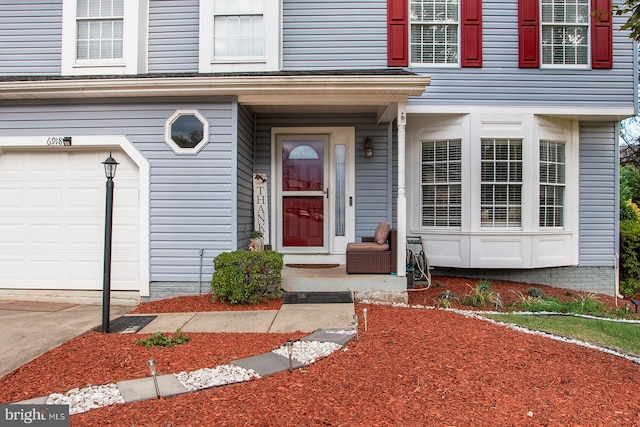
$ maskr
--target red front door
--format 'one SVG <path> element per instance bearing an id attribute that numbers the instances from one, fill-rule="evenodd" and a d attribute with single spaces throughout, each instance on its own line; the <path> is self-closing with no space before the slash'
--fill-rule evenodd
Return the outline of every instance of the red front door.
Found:
<path id="1" fill-rule="evenodd" d="M 293 247 L 308 248 L 315 247 L 322 248 L 326 246 L 325 227 L 325 206 L 326 194 L 325 171 L 325 152 L 326 140 L 321 137 L 303 138 L 283 138 L 281 143 L 282 169 L 282 241 L 284 247 Z"/>

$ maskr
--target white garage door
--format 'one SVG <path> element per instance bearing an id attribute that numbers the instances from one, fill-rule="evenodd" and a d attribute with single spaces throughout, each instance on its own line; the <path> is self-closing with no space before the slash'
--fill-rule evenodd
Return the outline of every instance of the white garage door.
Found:
<path id="1" fill-rule="evenodd" d="M 0 153 L 0 288 L 87 290 L 102 290 L 103 278 L 105 196 L 106 180 L 102 163 L 108 156 L 109 150 L 75 148 L 67 151 L 52 150 L 15 151 L 7 150 Z M 112 290 L 139 290 L 139 261 L 138 166 L 123 152 L 115 149 L 112 155 L 120 164 L 115 175 L 112 260 Z"/>

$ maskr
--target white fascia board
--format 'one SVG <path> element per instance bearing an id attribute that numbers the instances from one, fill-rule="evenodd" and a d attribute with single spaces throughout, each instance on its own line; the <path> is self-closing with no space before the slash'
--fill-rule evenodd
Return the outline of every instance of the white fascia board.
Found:
<path id="1" fill-rule="evenodd" d="M 329 98 L 339 95 L 373 96 L 387 99 L 421 95 L 430 81 L 428 77 L 414 75 L 408 76 L 353 76 L 233 76 L 158 78 L 75 79 L 63 80 L 20 80 L 0 82 L 0 100 L 41 99 L 83 99 L 99 97 L 103 98 L 173 96 L 252 96 L 273 99 L 279 97 L 296 95 L 300 97 L 322 96 Z M 359 100 L 353 100 L 352 104 L 358 104 Z"/>

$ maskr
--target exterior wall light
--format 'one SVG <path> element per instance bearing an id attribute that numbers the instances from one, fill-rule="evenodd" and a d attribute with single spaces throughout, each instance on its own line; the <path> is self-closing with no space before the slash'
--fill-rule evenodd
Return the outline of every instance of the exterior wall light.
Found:
<path id="1" fill-rule="evenodd" d="M 364 140 L 364 144 L 365 158 L 369 159 L 373 157 L 373 144 L 370 138 L 366 137 Z"/>

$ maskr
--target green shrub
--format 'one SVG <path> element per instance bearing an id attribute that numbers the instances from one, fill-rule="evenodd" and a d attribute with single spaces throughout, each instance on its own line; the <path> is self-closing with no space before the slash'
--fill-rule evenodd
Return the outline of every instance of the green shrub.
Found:
<path id="1" fill-rule="evenodd" d="M 272 299 L 281 297 L 281 273 L 283 265 L 283 254 L 273 251 L 233 251 L 219 254 L 214 260 L 214 273 L 212 279 L 212 291 L 213 299 L 232 304 L 243 304 L 247 303 L 256 304 L 265 298 Z"/>
<path id="2" fill-rule="evenodd" d="M 436 307 L 440 307 L 451 308 L 453 303 L 455 303 L 459 302 L 459 300 L 457 296 L 453 293 L 451 293 L 448 289 L 446 292 L 442 292 L 435 301 L 435 305 Z"/>
<path id="3" fill-rule="evenodd" d="M 491 292 L 492 292 L 491 286 L 491 282 L 485 279 L 479 282 L 478 283 L 476 287 L 478 291 Z"/>
<path id="4" fill-rule="evenodd" d="M 536 296 L 528 295 L 524 295 L 518 291 L 512 291 L 519 297 L 519 301 L 514 305 L 526 311 L 533 312 L 547 311 L 550 312 L 564 312 L 565 308 L 561 301 L 557 298 L 551 297 L 544 297 L 540 298 Z"/>
<path id="5" fill-rule="evenodd" d="M 625 220 L 620 222 L 620 291 L 625 297 L 630 297 L 640 290 L 640 222 L 634 219 L 632 220 Z"/>
<path id="6" fill-rule="evenodd" d="M 532 297 L 540 299 L 544 297 L 544 293 L 541 289 L 533 287 L 534 288 L 529 288 L 527 291 L 527 295 L 531 296 Z"/>
<path id="7" fill-rule="evenodd" d="M 564 304 L 565 311 L 569 313 L 596 314 L 600 313 L 604 311 L 604 306 L 597 296 L 597 294 L 589 293 L 582 296 L 569 301 Z"/>
<path id="8" fill-rule="evenodd" d="M 160 347 L 172 347 L 176 345 L 183 344 L 188 342 L 192 339 L 184 334 L 183 336 L 181 329 L 177 329 L 175 337 L 170 335 L 166 336 L 159 332 L 152 335 L 145 339 L 135 340 L 134 343 L 138 345 L 142 345 L 147 348 L 159 346 Z"/>
<path id="9" fill-rule="evenodd" d="M 478 285 L 474 288 L 470 286 L 471 290 L 468 294 L 463 295 L 460 300 L 462 304 L 478 308 L 490 305 L 502 306 L 502 304 L 497 295 L 493 291 L 488 281 L 485 280 L 478 283 Z"/>

